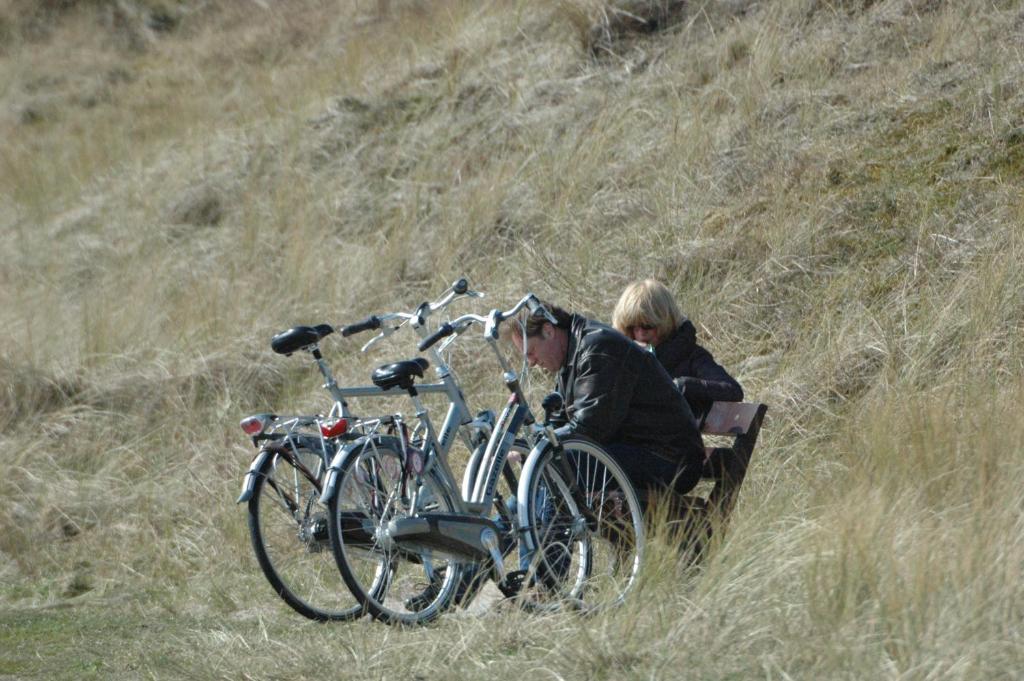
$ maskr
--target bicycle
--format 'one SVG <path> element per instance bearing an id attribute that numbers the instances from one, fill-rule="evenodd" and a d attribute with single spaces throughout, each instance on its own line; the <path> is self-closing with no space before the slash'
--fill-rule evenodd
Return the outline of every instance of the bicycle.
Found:
<path id="1" fill-rule="evenodd" d="M 238 503 L 248 503 L 248 523 L 251 543 L 259 566 L 276 593 L 294 610 L 306 617 L 318 621 L 355 619 L 363 614 L 362 607 L 349 594 L 332 561 L 324 561 L 324 550 L 329 544 L 325 515 L 314 502 L 319 498 L 324 472 L 337 447 L 336 441 L 352 435 L 338 432 L 343 426 L 319 416 L 277 416 L 273 414 L 257 414 L 243 419 L 241 425 L 259 449 L 246 474 Z"/>
<path id="2" fill-rule="evenodd" d="M 336 564 L 352 593 L 373 617 L 389 624 L 421 624 L 435 619 L 452 603 L 458 573 L 468 570 L 491 577 L 504 594 L 532 607 L 561 607 L 568 603 L 587 610 L 621 601 L 636 582 L 644 546 L 644 530 L 638 497 L 618 464 L 597 444 L 579 439 L 560 441 L 549 424 L 537 424 L 516 375 L 498 345 L 498 326 L 525 308 L 554 320 L 531 293 L 506 312 L 492 310 L 488 316 L 465 315 L 445 324 L 418 344 L 421 351 L 431 349 L 440 339 L 462 335 L 472 324 L 485 324 L 484 337 L 496 354 L 510 396 L 485 445 L 475 450 L 460 488 L 451 475 L 442 443 L 434 437 L 428 411 L 422 406 L 416 381 L 422 360 L 409 360 L 379 368 L 373 375 L 375 385 L 401 388 L 408 393 L 425 427 L 424 449 L 411 458 L 402 439 L 364 438 L 341 449 L 330 464 L 322 500 L 328 504 L 328 529 Z M 533 444 L 510 504 L 502 503 L 495 490 L 522 430 Z M 434 562 L 444 563 L 444 573 L 426 602 L 410 608 L 407 600 L 391 592 L 408 581 L 403 574 L 435 573 Z M 521 545 L 518 570 L 508 571 L 504 560 L 515 545 L 508 537 L 514 531 Z"/>
<path id="3" fill-rule="evenodd" d="M 460 506 L 456 477 L 447 459 L 457 433 L 461 434 L 471 453 L 461 487 L 471 486 L 483 447 L 493 430 L 495 419 L 493 411 L 480 412 L 473 420 L 463 392 L 454 373 L 442 356 L 446 346 L 430 350 L 440 383 L 411 386 L 431 364 L 422 358 L 380 366 L 373 374 L 374 386 L 345 389 L 351 391 L 412 391 L 416 420 L 414 429 L 403 428 L 390 435 L 367 434 L 343 451 L 360 450 L 363 465 L 369 468 L 362 478 L 373 480 L 378 489 L 359 489 L 350 484 L 336 486 L 341 451 L 334 459 L 326 477 L 321 501 L 328 505 L 333 497 L 341 507 L 356 506 L 336 513 L 335 532 L 344 535 L 353 554 L 349 569 L 360 573 L 352 579 L 363 590 L 376 590 L 384 579 L 387 587 L 378 600 L 387 599 L 389 609 L 410 614 L 410 618 L 431 618 L 454 600 L 468 605 L 481 584 L 449 557 L 435 559 L 430 555 L 416 555 L 411 562 L 417 566 L 411 570 L 400 570 L 380 558 L 382 551 L 372 548 L 380 534 L 371 518 L 373 514 L 360 511 L 359 505 L 376 506 L 388 502 L 381 490 L 401 488 L 406 495 L 403 469 L 415 469 L 418 480 L 415 492 L 421 506 L 453 512 Z M 500 500 L 513 499 L 519 482 L 510 462 L 504 461 L 494 487 L 504 486 L 503 492 L 497 492 L 500 542 L 505 557 L 519 541 L 514 511 Z M 397 327 L 387 327 L 388 322 L 410 323 L 423 339 L 428 337 L 422 306 L 413 313 L 390 313 L 373 316 L 348 328 L 356 331 L 383 329 L 364 349 Z M 420 398 L 420 394 L 444 392 L 449 404 L 441 430 L 436 430 Z M 524 458 L 529 448 L 515 440 L 508 445 Z"/>
<path id="4" fill-rule="evenodd" d="M 354 619 L 364 614 L 363 608 L 348 592 L 327 549 L 329 545 L 325 510 L 316 503 L 322 494 L 326 469 L 340 445 L 358 438 L 403 432 L 408 428 L 399 414 L 367 419 L 356 417 L 349 409 L 347 398 L 386 394 L 380 387 L 339 387 L 319 348 L 320 341 L 335 332 L 333 326 L 323 324 L 316 326 L 298 326 L 274 336 L 270 344 L 274 351 L 287 356 L 299 351 L 311 353 L 325 382 L 323 386 L 332 397 L 332 406 L 327 416 L 279 416 L 269 413 L 254 414 L 243 419 L 240 425 L 259 449 L 247 470 L 238 503 L 247 503 L 250 537 L 259 566 L 275 591 L 291 608 L 308 618 L 319 621 Z M 468 283 L 462 278 L 448 288 L 438 301 L 424 304 L 419 311 L 423 319 L 461 297 L 480 295 L 469 291 Z M 460 419 L 458 426 L 474 433 L 470 438 L 483 439 L 491 430 L 485 413 L 476 419 Z M 365 322 L 341 328 L 342 336 L 348 336 L 374 326 Z M 398 328 L 386 327 L 386 332 L 363 347 L 363 351 Z M 424 386 L 425 392 L 444 392 L 444 385 Z"/>

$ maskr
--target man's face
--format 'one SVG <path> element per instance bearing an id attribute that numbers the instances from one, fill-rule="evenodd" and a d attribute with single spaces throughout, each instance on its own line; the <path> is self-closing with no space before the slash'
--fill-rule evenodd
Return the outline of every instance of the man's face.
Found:
<path id="1" fill-rule="evenodd" d="M 567 334 L 546 323 L 540 334 L 528 338 L 526 342 L 527 348 L 527 359 L 531 367 L 538 366 L 553 374 L 560 370 L 564 361 L 567 348 Z M 518 350 L 523 352 L 523 337 L 513 333 L 512 338 Z"/>

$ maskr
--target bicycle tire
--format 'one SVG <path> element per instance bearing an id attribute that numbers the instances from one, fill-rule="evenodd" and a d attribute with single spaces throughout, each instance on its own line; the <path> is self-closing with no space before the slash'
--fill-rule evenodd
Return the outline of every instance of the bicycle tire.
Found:
<path id="1" fill-rule="evenodd" d="M 361 604 L 352 597 L 338 572 L 329 550 L 325 512 L 318 503 L 321 486 L 316 474 L 322 479 L 323 470 L 321 454 L 310 449 L 298 447 L 289 456 L 297 457 L 305 469 L 298 467 L 284 455 L 274 453 L 265 463 L 258 473 L 252 495 L 248 503 L 248 522 L 251 540 L 258 564 L 275 591 L 293 610 L 314 621 L 343 621 L 357 618 L 364 613 Z"/>
<path id="2" fill-rule="evenodd" d="M 636 582 L 644 549 L 644 525 L 638 496 L 623 470 L 607 452 L 594 442 L 580 439 L 563 440 L 561 450 L 549 445 L 528 461 L 520 481 L 520 520 L 531 548 L 523 603 L 544 609 L 571 606 L 588 611 L 621 603 Z"/>
<path id="3" fill-rule="evenodd" d="M 328 523 L 332 550 L 338 570 L 353 596 L 375 619 L 389 624 L 406 625 L 424 624 L 435 619 L 450 606 L 463 569 L 462 564 L 454 560 L 406 550 L 390 544 L 385 528 L 390 521 L 408 515 L 410 498 L 401 490 L 406 481 L 400 440 L 383 435 L 368 440 L 345 457 L 337 474 L 336 488 L 328 507 Z M 450 512 L 454 510 L 451 495 L 435 474 L 427 472 L 418 491 L 422 503 L 424 493 L 429 496 L 419 510 Z"/>

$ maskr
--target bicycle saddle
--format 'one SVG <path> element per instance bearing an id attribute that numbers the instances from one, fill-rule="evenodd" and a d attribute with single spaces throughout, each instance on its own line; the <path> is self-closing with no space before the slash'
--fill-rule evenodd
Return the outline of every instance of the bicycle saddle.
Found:
<path id="1" fill-rule="evenodd" d="M 415 358 L 415 359 L 384 365 L 374 370 L 371 376 L 372 383 L 384 390 L 397 387 L 407 390 L 413 386 L 416 377 L 423 377 L 425 369 L 429 367 L 429 361 L 423 358 Z"/>
<path id="2" fill-rule="evenodd" d="M 274 352 L 285 355 L 290 355 L 294 352 L 312 345 L 333 332 L 333 327 L 328 324 L 322 324 L 314 327 L 306 326 L 297 326 L 275 335 L 271 340 L 271 347 Z"/>

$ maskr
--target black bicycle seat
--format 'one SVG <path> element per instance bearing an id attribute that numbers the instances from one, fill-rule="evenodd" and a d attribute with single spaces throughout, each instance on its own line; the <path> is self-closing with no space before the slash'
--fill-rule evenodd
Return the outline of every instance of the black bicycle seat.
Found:
<path id="1" fill-rule="evenodd" d="M 374 370 L 371 376 L 372 383 L 384 390 L 397 387 L 407 390 L 413 386 L 416 377 L 423 377 L 425 371 L 429 366 L 428 360 L 420 358 L 384 365 Z"/>
<path id="2" fill-rule="evenodd" d="M 306 326 L 297 326 L 275 335 L 271 340 L 271 347 L 274 352 L 285 355 L 290 355 L 294 352 L 315 344 L 335 330 L 328 324 L 322 324 L 314 327 Z"/>

